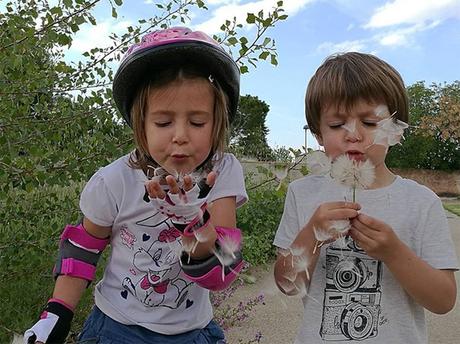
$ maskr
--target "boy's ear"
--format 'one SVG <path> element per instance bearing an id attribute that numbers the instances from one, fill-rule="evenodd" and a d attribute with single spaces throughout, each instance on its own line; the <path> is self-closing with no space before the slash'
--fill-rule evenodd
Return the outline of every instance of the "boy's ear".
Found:
<path id="1" fill-rule="evenodd" d="M 320 146 L 323 146 L 323 141 L 321 135 L 313 134 L 315 138 Z"/>

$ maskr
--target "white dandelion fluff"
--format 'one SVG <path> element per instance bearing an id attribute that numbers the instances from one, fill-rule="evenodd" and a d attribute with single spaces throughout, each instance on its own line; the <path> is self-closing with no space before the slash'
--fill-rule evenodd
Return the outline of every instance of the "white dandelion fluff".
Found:
<path id="1" fill-rule="evenodd" d="M 316 240 L 320 242 L 326 241 L 331 239 L 333 238 L 333 234 L 328 230 L 323 229 L 315 227 L 313 229 L 315 237 Z"/>
<path id="2" fill-rule="evenodd" d="M 387 105 L 381 104 L 382 105 L 378 105 L 374 110 L 375 115 L 381 118 L 385 118 L 389 117 L 389 110 Z"/>
<path id="3" fill-rule="evenodd" d="M 355 133 L 356 131 L 356 119 L 352 119 L 349 124 L 348 122 L 347 122 L 341 126 L 343 128 L 351 133 Z"/>
<path id="4" fill-rule="evenodd" d="M 331 168 L 331 159 L 322 151 L 317 150 L 317 151 L 310 152 L 307 156 L 306 164 L 307 164 L 308 169 L 312 174 L 317 175 L 324 175 L 330 172 Z"/>
<path id="5" fill-rule="evenodd" d="M 349 230 L 351 227 L 350 221 L 347 219 L 345 220 L 334 220 L 330 221 L 330 223 L 329 230 L 337 232 L 338 234 L 342 234 Z"/>
<path id="6" fill-rule="evenodd" d="M 387 147 L 395 145 L 400 143 L 401 139 L 403 139 L 404 130 L 408 128 L 408 124 L 402 121 L 394 119 L 395 112 L 390 117 L 380 120 L 377 124 L 377 129 L 375 130 L 375 134 L 373 144 L 386 146 Z"/>
<path id="7" fill-rule="evenodd" d="M 359 161 L 355 161 L 351 159 L 346 154 L 340 156 L 333 161 L 331 169 L 331 177 L 341 184 L 356 189 L 366 189 L 375 181 L 375 166 L 368 160 L 363 162 Z"/>

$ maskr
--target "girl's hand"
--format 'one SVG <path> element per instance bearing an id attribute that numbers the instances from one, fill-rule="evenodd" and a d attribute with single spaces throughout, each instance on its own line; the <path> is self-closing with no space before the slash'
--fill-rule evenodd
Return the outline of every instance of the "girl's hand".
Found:
<path id="1" fill-rule="evenodd" d="M 393 257 L 394 257 L 400 246 L 401 242 L 391 227 L 385 223 L 381 221 L 364 214 L 358 214 L 360 215 L 351 221 L 352 227 L 350 234 L 354 241 L 372 258 L 385 262 Z"/>
<path id="2" fill-rule="evenodd" d="M 169 192 L 164 190 L 157 179 L 150 180 L 145 183 L 145 187 L 149 197 L 157 211 L 166 215 L 175 223 L 183 224 L 187 224 L 202 213 L 202 207 L 207 201 L 207 197 L 212 187 L 215 183 L 216 178 L 216 174 L 213 170 L 207 176 L 206 180 L 204 179 L 194 184 L 191 176 L 187 175 L 183 177 L 182 189 L 179 185 L 176 179 L 170 175 L 166 176 L 166 182 L 169 188 Z"/>

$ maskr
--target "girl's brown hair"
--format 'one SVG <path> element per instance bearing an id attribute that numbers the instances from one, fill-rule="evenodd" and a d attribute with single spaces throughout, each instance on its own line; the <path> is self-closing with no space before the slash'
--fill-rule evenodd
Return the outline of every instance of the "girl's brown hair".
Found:
<path id="1" fill-rule="evenodd" d="M 320 135 L 320 120 L 321 112 L 328 106 L 344 106 L 349 110 L 360 100 L 382 103 L 387 105 L 390 113 L 396 112 L 395 118 L 408 123 L 408 100 L 404 83 L 399 73 L 389 64 L 373 55 L 355 52 L 329 56 L 317 70 L 308 85 L 305 98 L 305 112 L 308 125 L 313 134 Z"/>
<path id="2" fill-rule="evenodd" d="M 136 149 L 130 157 L 129 162 L 130 167 L 137 169 L 141 169 L 145 172 L 148 170 L 149 166 L 158 167 L 158 165 L 149 154 L 144 123 L 150 92 L 155 89 L 174 82 L 182 82 L 186 80 L 201 78 L 208 80 L 214 92 L 214 113 L 212 133 L 212 145 L 210 154 L 204 163 L 201 167 L 208 171 L 212 170 L 212 165 L 221 158 L 227 143 L 228 113 L 228 100 L 227 96 L 217 81 L 212 76 L 204 74 L 203 71 L 191 67 L 178 69 L 173 67 L 157 73 L 154 80 L 150 80 L 142 85 L 133 102 L 131 109 L 131 118 L 135 141 Z"/>

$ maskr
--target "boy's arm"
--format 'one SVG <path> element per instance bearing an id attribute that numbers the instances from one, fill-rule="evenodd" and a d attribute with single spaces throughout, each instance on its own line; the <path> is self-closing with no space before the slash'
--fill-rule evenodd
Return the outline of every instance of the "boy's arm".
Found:
<path id="1" fill-rule="evenodd" d="M 418 303 L 433 313 L 443 314 L 448 312 L 454 307 L 456 299 L 456 283 L 452 270 L 441 270 L 434 268 L 419 257 L 403 242 L 399 239 L 391 227 L 381 221 L 363 214 L 360 214 L 357 218 L 352 221 L 352 226 L 351 235 L 361 248 L 370 256 L 383 262 L 392 273 L 407 293 Z"/>
<path id="2" fill-rule="evenodd" d="M 344 202 L 332 202 L 322 204 L 318 207 L 308 222 L 297 235 L 293 242 L 287 255 L 279 254 L 275 264 L 274 272 L 276 284 L 282 292 L 288 295 L 297 295 L 302 289 L 302 287 L 308 285 L 309 282 L 305 267 L 307 267 L 309 276 L 312 277 L 319 255 L 320 250 L 319 246 L 315 251 L 316 239 L 314 233 L 314 228 L 325 230 L 329 229 L 331 221 L 350 219 L 357 216 L 360 205 L 356 203 Z"/>
<path id="3" fill-rule="evenodd" d="M 294 263 L 294 260 L 298 258 L 293 256 L 290 251 L 287 255 L 285 254 L 278 253 L 274 268 L 274 272 L 275 282 L 281 292 L 290 296 L 299 294 L 301 290 L 302 286 L 308 286 L 310 282 L 305 271 L 298 272 Z M 307 224 L 300 232 L 290 247 L 302 247 L 303 253 L 308 258 L 308 268 L 309 276 L 312 276 L 319 256 L 320 248 L 318 248 L 313 255 L 313 253 L 316 240 L 312 229 Z M 285 250 L 286 254 L 289 250 Z"/>

